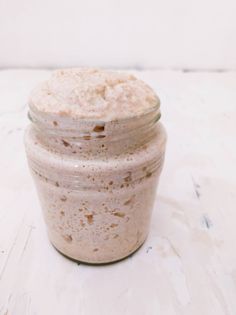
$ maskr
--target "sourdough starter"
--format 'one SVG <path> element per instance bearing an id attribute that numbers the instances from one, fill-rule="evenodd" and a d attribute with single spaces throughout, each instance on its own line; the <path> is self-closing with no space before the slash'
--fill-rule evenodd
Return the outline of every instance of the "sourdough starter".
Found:
<path id="1" fill-rule="evenodd" d="M 156 190 L 164 159 L 166 136 L 164 128 L 159 121 L 160 115 L 160 102 L 152 89 L 142 81 L 129 74 L 93 69 L 66 69 L 54 72 L 51 78 L 37 87 L 32 93 L 29 101 L 31 125 L 27 129 L 25 135 L 25 144 L 29 164 L 37 189 L 45 220 L 50 241 L 62 254 L 79 261 L 91 263 L 107 263 L 124 258 L 140 247 L 147 237 Z"/>

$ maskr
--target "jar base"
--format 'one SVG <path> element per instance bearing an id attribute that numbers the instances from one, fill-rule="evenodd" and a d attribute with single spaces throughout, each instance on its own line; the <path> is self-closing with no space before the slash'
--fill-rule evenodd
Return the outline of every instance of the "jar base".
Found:
<path id="1" fill-rule="evenodd" d="M 80 259 L 77 259 L 73 257 L 63 253 L 50 239 L 51 246 L 52 245 L 56 251 L 66 258 L 70 260 L 79 264 L 83 264 L 93 266 L 100 266 L 112 264 L 117 263 L 126 259 L 130 257 L 134 254 L 142 247 L 146 240 L 146 237 L 142 242 L 129 253 L 126 255 L 120 258 L 117 258 L 113 260 L 97 262 L 95 261 L 87 261 L 89 260 L 84 261 Z"/>

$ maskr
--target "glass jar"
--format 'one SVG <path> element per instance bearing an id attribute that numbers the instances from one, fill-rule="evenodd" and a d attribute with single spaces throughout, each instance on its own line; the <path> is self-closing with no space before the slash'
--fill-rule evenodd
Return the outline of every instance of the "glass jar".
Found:
<path id="1" fill-rule="evenodd" d="M 105 121 L 81 120 L 39 112 L 30 108 L 29 115 L 31 122 L 25 134 L 25 144 L 29 165 L 36 185 L 46 224 L 50 241 L 61 253 L 76 260 L 89 263 L 106 263 L 119 260 L 131 254 L 141 246 L 148 235 L 150 219 L 155 197 L 156 188 L 163 165 L 166 139 L 166 134 L 164 128 L 159 121 L 160 113 L 159 106 L 136 117 L 111 121 Z"/>

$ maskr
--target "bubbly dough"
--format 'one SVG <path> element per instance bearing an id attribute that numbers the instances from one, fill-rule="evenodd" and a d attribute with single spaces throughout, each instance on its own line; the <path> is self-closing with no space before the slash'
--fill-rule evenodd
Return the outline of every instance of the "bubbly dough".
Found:
<path id="1" fill-rule="evenodd" d="M 95 119 L 108 121 L 127 118 L 139 115 L 153 108 L 158 107 L 160 103 L 159 99 L 153 90 L 146 84 L 132 75 L 121 72 L 110 71 L 90 68 L 76 68 L 72 69 L 64 69 L 54 71 L 50 79 L 42 83 L 32 91 L 29 101 L 30 108 L 42 112 L 81 119 Z"/>

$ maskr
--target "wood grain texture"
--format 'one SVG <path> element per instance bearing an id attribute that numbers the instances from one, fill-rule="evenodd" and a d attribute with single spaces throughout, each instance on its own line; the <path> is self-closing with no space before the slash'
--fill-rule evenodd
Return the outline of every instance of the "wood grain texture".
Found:
<path id="1" fill-rule="evenodd" d="M 94 267 L 75 263 L 58 254 L 48 241 L 34 186 L 27 167 L 23 144 L 23 132 L 26 125 L 27 99 L 29 92 L 34 85 L 48 76 L 48 71 L 30 70 L 0 71 L 0 141 L 1 145 L 0 164 L 1 171 L 0 182 L 0 315 L 81 315 L 134 315 L 155 315 L 159 314 L 172 315 L 236 315 L 236 257 L 235 244 L 236 232 L 235 228 L 236 216 L 236 148 L 235 144 L 236 130 L 236 72 L 214 73 L 196 73 L 176 71 L 142 71 L 134 73 L 151 84 L 160 96 L 162 103 L 162 120 L 168 130 L 168 142 L 166 160 L 156 200 L 149 237 L 141 249 L 131 257 L 119 263 L 107 266 Z"/>

